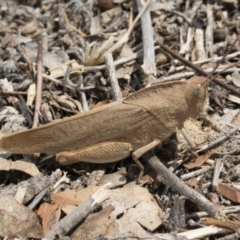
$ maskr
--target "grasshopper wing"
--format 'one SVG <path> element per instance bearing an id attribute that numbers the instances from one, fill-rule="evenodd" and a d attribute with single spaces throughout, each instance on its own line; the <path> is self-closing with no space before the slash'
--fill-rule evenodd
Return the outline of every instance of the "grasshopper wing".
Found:
<path id="1" fill-rule="evenodd" d="M 71 117 L 32 129 L 4 136 L 0 140 L 0 149 L 10 152 L 17 153 L 28 154 L 40 152 L 44 153 L 53 154 L 63 151 L 72 150 L 92 145 L 105 141 L 110 141 L 115 139 L 119 139 L 139 128 L 154 117 L 142 107 L 125 104 L 121 100 L 106 105 L 102 107 Z"/>

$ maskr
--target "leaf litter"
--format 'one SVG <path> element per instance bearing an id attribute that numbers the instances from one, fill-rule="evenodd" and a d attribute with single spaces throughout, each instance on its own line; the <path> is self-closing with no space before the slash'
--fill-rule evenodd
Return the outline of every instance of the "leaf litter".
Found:
<path id="1" fill-rule="evenodd" d="M 144 2 L 149 4 L 150 17 L 147 21 L 144 15 L 139 15 L 144 7 L 143 1 L 57 1 L 13 1 L 1 0 L 0 25 L 0 135 L 31 128 L 35 107 L 37 91 L 36 87 L 38 50 L 39 42 L 43 44 L 43 73 L 42 102 L 39 114 L 39 125 L 59 120 L 108 103 L 114 100 L 114 96 L 104 60 L 104 53 L 112 52 L 119 87 L 124 97 L 154 82 L 187 79 L 197 73 L 161 49 L 157 43 L 160 39 L 169 47 L 210 74 L 214 70 L 222 81 L 239 89 L 239 67 L 240 43 L 239 39 L 232 45 L 239 35 L 239 1 L 220 1 L 216 3 L 200 1 L 173 1 L 163 2 L 155 0 Z M 16 237 L 41 239 L 44 235 L 50 239 L 58 232 L 57 228 L 69 216 L 83 207 L 86 213 L 81 215 L 82 219 L 73 230 L 58 235 L 63 239 L 65 235 L 75 238 L 97 239 L 97 237 L 129 239 L 198 239 L 210 236 L 238 239 L 239 219 L 239 149 L 239 97 L 211 82 L 209 89 L 209 104 L 206 111 L 211 120 L 203 118 L 189 119 L 184 126 L 196 147 L 192 151 L 180 131 L 165 141 L 160 149 L 156 149 L 155 153 L 176 176 L 181 177 L 190 174 L 182 184 L 190 185 L 213 203 L 218 205 L 226 215 L 225 219 L 211 219 L 206 212 L 202 214 L 199 202 L 189 203 L 189 199 L 157 178 L 156 172 L 145 166 L 147 181 L 140 186 L 136 184 L 136 178 L 139 174 L 130 157 L 121 162 L 98 165 L 85 163 L 80 163 L 70 167 L 61 167 L 55 161 L 54 157 L 43 154 L 23 155 L 0 153 L 1 188 L 0 195 L 1 216 L 6 220 L 1 223 L 0 235 L 7 238 Z M 86 208 L 88 201 L 95 198 L 94 194 L 102 191 L 101 187 L 112 181 L 114 188 L 108 191 L 108 197 L 102 199 L 96 208 L 94 204 Z M 147 55 L 148 50 L 155 55 Z M 145 32 L 152 29 L 152 34 Z M 225 54 L 226 48 L 231 50 Z M 139 21 L 135 21 L 138 15 Z M 200 233 L 196 230 L 200 227 Z"/>

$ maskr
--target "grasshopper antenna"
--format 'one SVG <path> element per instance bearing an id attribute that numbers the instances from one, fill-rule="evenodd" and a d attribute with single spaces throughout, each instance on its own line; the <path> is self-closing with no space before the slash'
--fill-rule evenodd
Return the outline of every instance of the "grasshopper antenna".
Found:
<path id="1" fill-rule="evenodd" d="M 166 46 L 159 40 L 158 39 L 157 43 L 163 50 L 169 53 L 169 54 L 183 63 L 187 66 L 191 68 L 200 74 L 206 77 L 210 76 L 209 75 L 209 74 L 196 65 L 187 60 L 174 51 L 173 51 Z M 212 76 L 211 80 L 213 81 L 222 87 L 230 91 L 240 97 L 240 91 L 233 87 L 216 78 L 215 76 Z"/>

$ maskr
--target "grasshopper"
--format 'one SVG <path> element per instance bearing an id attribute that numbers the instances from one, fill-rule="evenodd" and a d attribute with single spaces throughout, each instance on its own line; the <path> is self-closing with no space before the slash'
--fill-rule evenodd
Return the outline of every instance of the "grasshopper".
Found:
<path id="1" fill-rule="evenodd" d="M 186 81 L 176 81 L 157 84 L 141 90 L 125 98 L 98 108 L 58 121 L 35 128 L 3 136 L 0 140 L 0 150 L 22 154 L 43 153 L 52 154 L 56 154 L 56 159 L 60 164 L 65 165 L 72 164 L 77 162 L 104 163 L 118 161 L 128 156 L 132 153 L 133 158 L 143 174 L 143 167 L 138 159 L 143 154 L 165 140 L 178 128 L 182 128 L 184 121 L 190 117 L 197 117 L 202 110 L 207 99 L 207 94 L 208 80 L 204 77 L 196 77 Z"/>

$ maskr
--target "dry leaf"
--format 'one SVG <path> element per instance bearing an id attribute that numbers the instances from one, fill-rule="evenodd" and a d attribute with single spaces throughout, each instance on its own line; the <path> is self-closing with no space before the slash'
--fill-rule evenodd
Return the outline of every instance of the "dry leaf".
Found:
<path id="1" fill-rule="evenodd" d="M 42 223 L 43 233 L 46 234 L 49 230 L 51 226 L 52 226 L 59 221 L 61 212 L 61 210 L 57 204 L 54 204 L 42 203 L 37 212 L 37 214 L 41 217 L 42 221 Z"/>
<path id="2" fill-rule="evenodd" d="M 162 211 L 153 197 L 148 190 L 142 187 L 138 186 L 130 186 L 124 188 L 112 190 L 112 193 L 108 199 L 102 203 L 103 207 L 107 206 L 111 204 L 115 209 L 110 215 L 110 218 L 113 222 L 108 228 L 107 234 L 112 235 L 120 234 L 125 233 L 129 231 L 137 233 L 144 231 L 143 227 L 149 230 L 149 231 L 153 231 L 157 228 L 162 224 L 161 215 L 162 215 Z"/>
<path id="3" fill-rule="evenodd" d="M 219 193 L 228 199 L 229 199 L 234 202 L 236 203 L 240 203 L 240 191 L 236 190 L 229 186 L 223 183 L 219 183 L 218 185 L 218 189 Z"/>
<path id="4" fill-rule="evenodd" d="M 211 152 L 208 152 L 203 155 L 197 157 L 197 159 L 195 159 L 195 160 L 184 164 L 184 167 L 188 169 L 190 169 L 200 167 L 206 162 L 211 155 Z"/>
<path id="5" fill-rule="evenodd" d="M 51 195 L 51 200 L 57 204 L 61 204 L 61 206 L 74 205 L 78 205 L 83 202 L 100 188 L 100 186 L 89 186 L 89 187 L 82 189 L 65 191 L 54 194 Z"/>
<path id="6" fill-rule="evenodd" d="M 238 72 L 236 68 L 234 68 L 234 70 L 232 74 L 232 80 L 235 86 L 236 85 L 238 87 L 240 87 L 240 77 L 239 70 Z"/>
<path id="7" fill-rule="evenodd" d="M 163 214 L 160 208 L 157 203 L 147 189 L 137 186 L 128 186 L 128 187 L 117 189 L 111 190 L 110 198 L 106 200 L 102 203 L 102 207 L 106 207 L 111 204 L 115 209 L 109 216 L 109 222 L 108 231 L 106 234 L 113 235 L 125 233 L 129 231 L 136 233 L 143 232 L 141 233 L 146 233 L 145 228 L 151 231 L 153 231 L 160 226 L 162 222 L 161 218 Z M 74 205 L 78 205 L 84 201 L 97 190 L 101 187 L 91 186 L 90 187 L 83 189 L 67 191 L 60 193 L 54 194 L 50 197 L 54 202 L 63 205 L 61 206 Z"/>
<path id="8" fill-rule="evenodd" d="M 30 84 L 28 89 L 27 96 L 27 106 L 32 106 L 34 100 L 36 95 L 36 85 L 37 84 L 34 83 Z"/>
<path id="9" fill-rule="evenodd" d="M 6 236 L 9 238 L 17 237 L 30 238 L 40 239 L 43 236 L 40 224 L 39 223 L 37 216 L 28 208 L 17 202 L 17 200 L 12 197 L 0 195 L 0 214 L 1 218 L 0 231 L 0 235 L 5 237 Z"/>
<path id="10" fill-rule="evenodd" d="M 0 170 L 5 171 L 15 170 L 24 172 L 30 175 L 31 176 L 35 176 L 39 174 L 40 173 L 38 169 L 35 165 L 35 164 L 19 160 L 12 162 L 14 161 L 4 159 L 0 157 Z"/>
<path id="11" fill-rule="evenodd" d="M 65 75 L 66 72 L 69 65 L 70 63 L 72 66 L 72 68 L 71 73 L 82 72 L 84 71 L 84 67 L 83 65 L 79 65 L 76 61 L 77 60 L 71 60 L 53 68 L 51 68 L 49 69 L 50 73 L 50 77 L 55 78 L 61 77 Z"/>
<path id="12" fill-rule="evenodd" d="M 229 93 L 228 99 L 233 102 L 239 104 L 240 104 L 240 98 L 234 95 L 230 94 Z"/>
<path id="13" fill-rule="evenodd" d="M 238 112 L 233 119 L 231 123 L 238 127 L 240 127 L 240 113 L 239 115 L 240 112 Z"/>
<path id="14" fill-rule="evenodd" d="M 83 224 L 75 230 L 71 236 L 72 237 L 78 239 L 93 239 L 99 237 L 100 235 L 104 236 L 107 228 L 109 224 L 108 219 L 110 213 L 114 210 L 113 206 L 109 205 L 99 212 L 91 214 L 87 217 Z"/>

